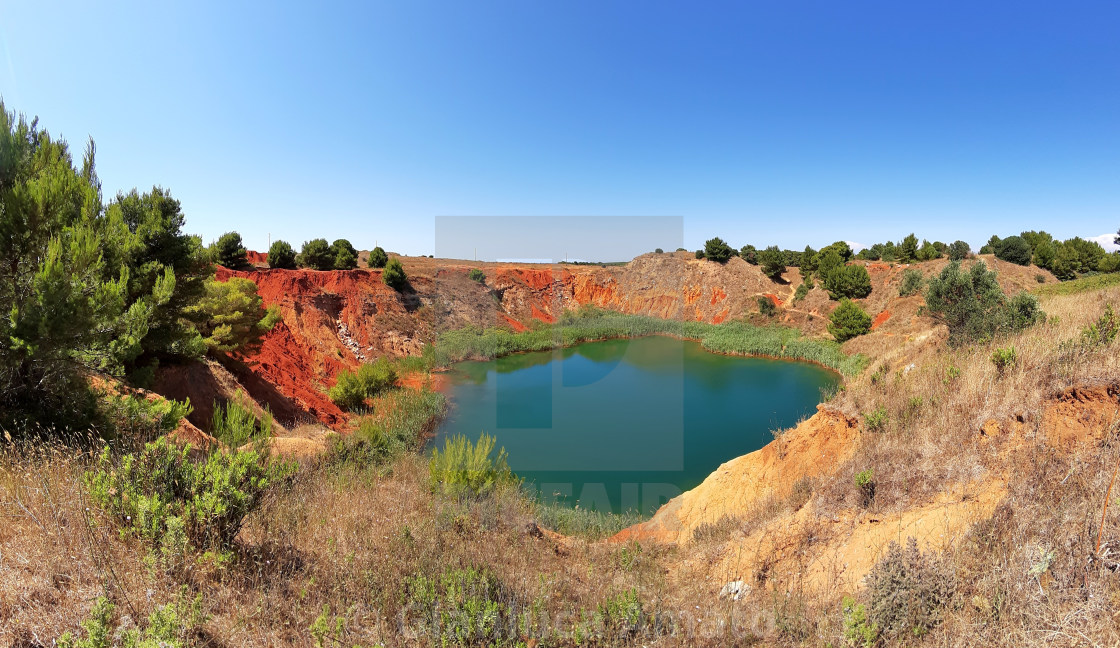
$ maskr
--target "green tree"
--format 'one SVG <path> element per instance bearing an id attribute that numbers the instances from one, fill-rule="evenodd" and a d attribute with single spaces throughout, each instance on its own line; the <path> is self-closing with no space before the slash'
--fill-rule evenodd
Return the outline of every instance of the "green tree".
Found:
<path id="1" fill-rule="evenodd" d="M 255 344 L 263 334 L 272 329 L 280 319 L 279 311 L 275 306 L 265 311 L 254 282 L 246 278 L 232 277 L 226 281 L 208 280 L 205 285 L 205 294 L 198 302 L 187 309 L 187 313 L 197 321 L 197 325 L 207 347 L 213 351 L 226 352 L 241 349 Z"/>
<path id="2" fill-rule="evenodd" d="M 477 268 L 472 268 L 467 276 L 474 281 L 481 284 L 485 284 L 486 278 L 485 273 L 481 269 Z"/>
<path id="3" fill-rule="evenodd" d="M 923 239 L 922 246 L 918 249 L 917 258 L 920 261 L 929 261 L 940 257 L 940 252 L 936 246 L 928 241 Z"/>
<path id="4" fill-rule="evenodd" d="M 847 265 L 834 268 L 824 277 L 823 284 L 832 299 L 849 298 L 862 298 L 868 296 L 872 290 L 869 273 L 863 265 Z"/>
<path id="5" fill-rule="evenodd" d="M 389 260 L 388 256 L 383 248 L 377 245 L 370 253 L 367 260 L 368 267 L 373 268 L 384 268 Z"/>
<path id="6" fill-rule="evenodd" d="M 235 232 L 227 232 L 220 237 L 213 247 L 213 257 L 215 262 L 230 269 L 241 269 L 248 266 L 247 253 L 239 233 Z"/>
<path id="7" fill-rule="evenodd" d="M 903 239 L 899 246 L 899 250 L 898 257 L 900 262 L 905 263 L 912 263 L 917 259 L 918 251 L 918 240 L 915 234 L 911 233 Z"/>
<path id="8" fill-rule="evenodd" d="M 1030 246 L 1025 239 L 1019 236 L 1011 236 L 1001 240 L 995 247 L 994 252 L 996 258 L 1016 264 L 1025 266 L 1030 264 L 1032 256 L 1032 251 Z"/>
<path id="9" fill-rule="evenodd" d="M 1034 253 L 1033 260 L 1034 264 L 1042 268 L 1049 269 L 1055 260 L 1056 253 L 1054 244 L 1050 241 L 1040 241 L 1034 248 Z"/>
<path id="10" fill-rule="evenodd" d="M 759 264 L 757 249 L 753 245 L 747 244 L 740 249 L 739 256 L 745 261 L 750 264 L 755 265 Z"/>
<path id="11" fill-rule="evenodd" d="M 344 239 L 338 239 L 333 242 L 330 247 L 330 251 L 333 261 L 333 268 L 339 270 L 349 270 L 357 267 L 358 257 L 358 252 L 348 240 Z"/>
<path id="12" fill-rule="evenodd" d="M 781 250 L 776 246 L 769 246 L 759 254 L 759 261 L 761 269 L 766 276 L 773 280 L 780 278 L 785 269 L 785 259 Z"/>
<path id="13" fill-rule="evenodd" d="M 981 247 L 979 254 L 994 254 L 996 249 L 999 244 L 1001 240 L 997 235 L 993 235 L 984 246 Z"/>
<path id="14" fill-rule="evenodd" d="M 314 270 L 328 270 L 333 269 L 335 260 L 331 252 L 330 247 L 325 239 L 319 238 L 304 243 L 300 254 L 297 258 L 297 262 L 300 266 Z"/>
<path id="15" fill-rule="evenodd" d="M 719 237 L 715 237 L 706 241 L 704 249 L 705 257 L 709 260 L 723 264 L 727 262 L 735 253 L 733 249 Z"/>
<path id="16" fill-rule="evenodd" d="M 839 343 L 864 334 L 871 330 L 872 319 L 862 308 L 847 298 L 843 298 L 831 314 L 829 319 L 828 330 Z"/>
<path id="17" fill-rule="evenodd" d="M 294 269 L 296 266 L 296 253 L 290 244 L 282 240 L 278 240 L 273 242 L 269 250 L 267 259 L 271 268 L 286 269 Z"/>
<path id="18" fill-rule="evenodd" d="M 1009 300 L 1003 292 L 996 279 L 996 273 L 988 269 L 985 263 L 977 262 L 966 272 L 962 271 L 960 262 L 952 262 L 937 276 L 929 279 L 926 294 L 928 313 L 948 326 L 951 344 L 958 345 L 969 342 L 986 341 L 1000 334 L 1021 329 L 1042 319 L 1043 315 L 1034 296 L 1024 293 Z"/>
<path id="19" fill-rule="evenodd" d="M 403 289 L 407 284 L 407 277 L 402 265 L 398 259 L 392 258 L 387 263 L 382 272 L 382 281 L 387 285 L 399 291 Z"/>
<path id="20" fill-rule="evenodd" d="M 107 268 L 97 229 L 102 222 L 100 187 L 94 169 L 94 149 L 91 141 L 81 168 L 75 168 L 67 145 L 38 128 L 38 122 L 15 117 L 0 100 L 0 321 L 0 428 L 36 422 L 79 425 L 90 419 L 92 398 L 79 373 L 83 367 L 100 368 L 112 353 L 111 344 L 121 333 L 127 336 L 126 346 L 134 349 L 147 330 L 148 302 L 126 312 L 128 278 L 125 268 Z M 168 284 L 161 279 L 159 299 L 166 299 Z M 130 316 L 121 331 L 121 317 L 126 313 Z"/>
<path id="21" fill-rule="evenodd" d="M 813 248 L 807 245 L 801 255 L 801 262 L 799 266 L 799 271 L 804 281 L 809 278 L 816 272 L 818 264 L 818 254 Z"/>
<path id="22" fill-rule="evenodd" d="M 837 268 L 843 267 L 844 262 L 839 253 L 833 247 L 825 247 L 816 257 L 817 275 L 823 283 L 830 274 Z"/>
<path id="23" fill-rule="evenodd" d="M 822 249 L 819 253 L 823 254 L 828 250 L 834 250 L 840 258 L 842 262 L 846 263 L 852 259 L 854 255 L 850 245 L 844 241 L 837 241 Z"/>
<path id="24" fill-rule="evenodd" d="M 962 240 L 958 240 L 950 244 L 948 252 L 949 259 L 953 261 L 959 261 L 967 258 L 970 253 L 970 247 L 968 243 Z"/>

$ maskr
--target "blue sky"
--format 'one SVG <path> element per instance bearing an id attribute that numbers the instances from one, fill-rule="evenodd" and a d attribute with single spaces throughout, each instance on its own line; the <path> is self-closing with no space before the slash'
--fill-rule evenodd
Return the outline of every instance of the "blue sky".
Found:
<path id="1" fill-rule="evenodd" d="M 683 245 L 691 249 L 716 234 L 735 245 L 821 246 L 837 239 L 869 243 L 915 233 L 930 240 L 963 238 L 977 247 L 991 234 L 1043 228 L 1062 238 L 1113 233 L 1120 224 L 1120 4 L 1113 2 L 775 2 L 693 3 L 588 1 L 277 3 L 14 3 L 0 0 L 0 91 L 10 109 L 40 116 L 42 125 L 76 143 L 92 135 L 98 144 L 99 171 L 106 193 L 161 184 L 183 202 L 189 229 L 208 240 L 236 228 L 252 248 L 265 248 L 269 235 L 297 244 L 318 236 L 414 254 L 434 253 L 436 216 L 673 216 L 683 221 Z M 532 226 L 508 233 L 509 243 L 535 236 Z M 631 253 L 622 243 L 601 255 L 624 257 Z"/>

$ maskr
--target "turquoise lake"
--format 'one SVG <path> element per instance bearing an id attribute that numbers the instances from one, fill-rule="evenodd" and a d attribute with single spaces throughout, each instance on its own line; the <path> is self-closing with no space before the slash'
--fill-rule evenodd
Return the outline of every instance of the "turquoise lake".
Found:
<path id="1" fill-rule="evenodd" d="M 485 362 L 461 362 L 452 367 L 449 390 L 450 408 L 433 442 L 440 446 L 447 435 L 462 434 L 474 440 L 484 431 L 508 451 L 510 467 L 546 500 L 617 512 L 636 510 L 648 515 L 676 495 L 697 485 L 722 463 L 760 448 L 773 439 L 772 430 L 788 427 L 814 412 L 825 391 L 835 389 L 840 376 L 813 364 L 711 354 L 698 343 L 657 336 L 586 343 L 553 351 L 516 354 Z"/>

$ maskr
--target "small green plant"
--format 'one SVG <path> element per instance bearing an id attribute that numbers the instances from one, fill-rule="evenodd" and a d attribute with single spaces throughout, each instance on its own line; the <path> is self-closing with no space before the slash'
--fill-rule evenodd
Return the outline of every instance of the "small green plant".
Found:
<path id="1" fill-rule="evenodd" d="M 868 621 L 866 607 L 862 604 L 856 602 L 853 598 L 846 596 L 842 599 L 843 621 L 843 634 L 846 644 L 854 648 L 873 648 L 876 644 L 879 633 L 878 627 Z"/>
<path id="2" fill-rule="evenodd" d="M 636 589 L 632 588 L 607 597 L 598 607 L 598 615 L 602 621 L 605 637 L 609 640 L 615 641 L 627 639 L 635 636 L 641 632 L 644 625 L 648 620 L 643 608 L 643 604 Z"/>
<path id="3" fill-rule="evenodd" d="M 991 361 L 996 367 L 1001 376 L 1017 362 L 1018 358 L 1016 350 L 1014 346 L 1009 346 L 1002 348 L 997 348 L 993 353 L 991 357 Z"/>
<path id="4" fill-rule="evenodd" d="M 865 508 L 870 505 L 874 498 L 876 490 L 876 484 L 873 469 L 867 468 L 857 473 L 854 478 L 855 485 L 859 488 L 862 499 L 862 504 Z"/>
<path id="5" fill-rule="evenodd" d="M 769 297 L 761 296 L 757 298 L 757 303 L 760 313 L 768 317 L 773 317 L 778 310 L 772 300 Z"/>
<path id="6" fill-rule="evenodd" d="M 918 293 L 922 287 L 924 279 L 922 272 L 914 268 L 910 268 L 903 272 L 899 290 L 899 295 L 903 297 L 907 297 Z"/>
<path id="7" fill-rule="evenodd" d="M 106 597 L 97 597 L 88 618 L 81 623 L 86 636 L 78 639 L 68 632 L 58 638 L 57 645 L 61 648 L 108 648 L 119 645 L 123 648 L 179 648 L 191 645 L 192 632 L 206 622 L 207 618 L 202 611 L 202 596 L 197 594 L 193 599 L 188 598 L 185 585 L 174 602 L 155 608 L 148 618 L 146 626 L 142 629 L 134 628 L 125 630 L 113 622 L 115 607 Z"/>
<path id="8" fill-rule="evenodd" d="M 795 303 L 803 300 L 807 296 L 814 286 L 811 279 L 807 279 L 798 286 L 795 292 L 793 300 Z"/>
<path id="9" fill-rule="evenodd" d="M 223 405 L 215 402 L 211 428 L 211 434 L 229 448 L 236 449 L 248 443 L 272 437 L 273 419 L 270 411 L 266 408 L 261 419 L 257 418 L 246 402 L 240 399 L 234 399 Z"/>
<path id="10" fill-rule="evenodd" d="M 366 363 L 362 365 L 355 371 L 344 370 L 337 375 L 336 384 L 327 392 L 333 403 L 346 410 L 353 410 L 361 408 L 365 403 L 367 398 L 371 398 L 394 385 L 398 378 L 396 370 L 391 362 L 383 357 L 372 363 Z"/>
<path id="11" fill-rule="evenodd" d="M 1041 274 L 1035 274 L 1035 279 L 1037 283 L 1041 284 L 1045 283 L 1046 279 L 1045 275 Z"/>
<path id="12" fill-rule="evenodd" d="M 190 446 L 176 447 L 164 437 L 146 445 L 140 452 L 127 454 L 115 462 L 107 445 L 102 452 L 97 467 L 84 475 L 91 499 L 115 519 L 124 534 L 137 536 L 155 549 L 165 545 L 175 550 L 183 544 L 181 537 L 196 548 L 226 548 L 232 543 L 247 516 L 259 507 L 266 492 L 276 483 L 292 473 L 295 468 L 287 464 L 271 463 L 254 451 L 214 452 L 198 463 L 190 458 Z"/>
<path id="13" fill-rule="evenodd" d="M 870 378 L 871 384 L 878 384 L 884 380 L 887 374 L 888 368 L 886 364 L 884 363 L 877 368 L 875 372 L 871 374 Z"/>
<path id="14" fill-rule="evenodd" d="M 530 605 L 485 568 L 468 567 L 448 569 L 436 577 L 418 574 L 406 579 L 402 594 L 405 622 L 416 630 L 437 639 L 437 644 L 447 646 L 490 646 L 499 647 L 524 645 L 520 640 L 521 631 L 532 632 L 543 608 L 539 605 Z"/>
<path id="15" fill-rule="evenodd" d="M 324 604 L 321 612 L 308 629 L 317 648 L 340 645 L 345 634 L 348 614 L 332 615 L 330 604 Z"/>
<path id="16" fill-rule="evenodd" d="M 481 284 L 484 284 L 486 279 L 485 273 L 481 269 L 475 268 L 471 269 L 468 275 L 469 279 Z"/>
<path id="17" fill-rule="evenodd" d="M 167 399 L 149 399 L 136 395 L 108 395 L 104 398 L 102 410 L 113 426 L 118 435 L 145 442 L 172 431 L 177 427 L 182 419 L 187 417 L 193 410 L 188 398 L 183 402 Z"/>
<path id="18" fill-rule="evenodd" d="M 880 432 L 884 430 L 889 420 L 889 415 L 885 406 L 880 405 L 870 412 L 864 415 L 864 420 L 866 429 L 871 432 Z"/>
<path id="19" fill-rule="evenodd" d="M 1101 316 L 1082 331 L 1081 337 L 1084 345 L 1090 347 L 1104 346 L 1112 343 L 1120 332 L 1120 324 L 1114 312 L 1112 305 L 1108 304 Z"/>
<path id="20" fill-rule="evenodd" d="M 947 384 L 956 380 L 961 376 L 961 371 L 956 365 L 951 365 L 946 368 L 946 373 L 943 382 Z"/>
<path id="21" fill-rule="evenodd" d="M 496 439 L 483 433 L 475 443 L 470 442 L 465 436 L 459 435 L 446 439 L 443 451 L 434 448 L 430 461 L 430 477 L 432 490 L 456 497 L 487 495 L 500 485 L 516 483 L 516 478 L 508 467 L 506 451 L 502 448 L 492 457 Z"/>
<path id="22" fill-rule="evenodd" d="M 657 254 L 663 254 L 664 252 L 662 248 L 656 248 L 654 252 Z"/>

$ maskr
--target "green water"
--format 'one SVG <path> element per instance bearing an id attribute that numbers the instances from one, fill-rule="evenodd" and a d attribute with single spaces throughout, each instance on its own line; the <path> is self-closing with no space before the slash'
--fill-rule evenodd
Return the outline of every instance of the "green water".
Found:
<path id="1" fill-rule="evenodd" d="M 839 376 L 812 364 L 718 355 L 704 350 L 698 343 L 657 336 L 595 342 L 552 351 L 510 355 L 487 362 L 464 362 L 454 365 L 449 391 L 451 406 L 434 442 L 441 445 L 444 436 L 460 433 L 474 439 L 485 431 L 508 451 L 510 467 L 545 499 L 616 512 L 635 509 L 648 514 L 681 492 L 697 485 L 723 462 L 760 448 L 773 439 L 771 430 L 790 426 L 813 412 L 824 391 L 835 387 Z"/>

